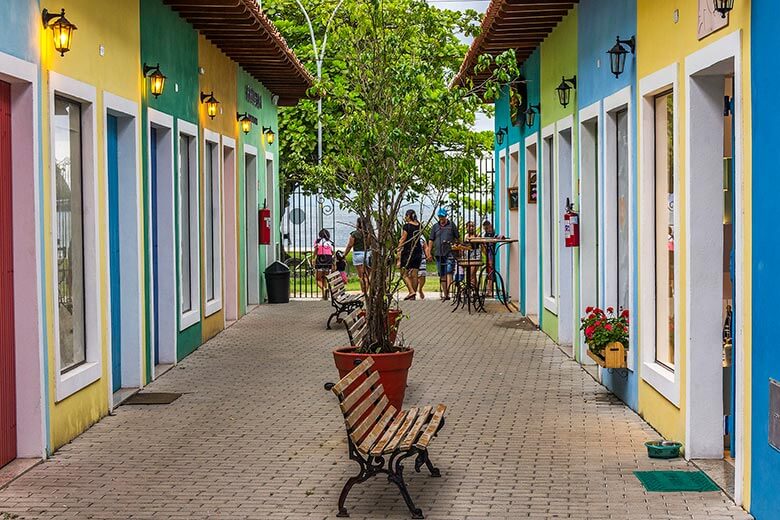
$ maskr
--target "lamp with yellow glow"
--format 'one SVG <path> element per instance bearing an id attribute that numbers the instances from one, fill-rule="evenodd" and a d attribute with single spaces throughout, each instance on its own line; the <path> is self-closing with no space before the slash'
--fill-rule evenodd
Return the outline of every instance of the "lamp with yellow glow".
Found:
<path id="1" fill-rule="evenodd" d="M 207 94 L 202 91 L 200 95 L 201 103 L 206 103 L 207 115 L 212 119 L 217 115 L 217 108 L 220 102 L 214 97 L 213 92 Z"/>
<path id="2" fill-rule="evenodd" d="M 274 141 L 275 137 L 275 133 L 273 131 L 271 127 L 263 127 L 263 132 L 266 138 L 266 140 L 269 145 L 272 145 Z"/>
<path id="3" fill-rule="evenodd" d="M 159 97 L 163 92 L 165 84 L 166 76 L 161 73 L 159 62 L 156 66 L 152 66 L 145 64 L 143 66 L 143 71 L 144 77 L 150 77 L 150 93 L 155 96 L 155 98 Z"/>
<path id="4" fill-rule="evenodd" d="M 66 19 L 64 7 L 59 14 L 50 13 L 46 8 L 42 12 L 42 18 L 44 29 L 52 28 L 52 32 L 55 50 L 62 56 L 71 49 L 73 34 L 77 27 Z"/>
<path id="5" fill-rule="evenodd" d="M 252 125 L 252 119 L 248 113 L 237 113 L 237 121 L 240 123 L 241 129 L 246 135 L 251 131 Z"/>

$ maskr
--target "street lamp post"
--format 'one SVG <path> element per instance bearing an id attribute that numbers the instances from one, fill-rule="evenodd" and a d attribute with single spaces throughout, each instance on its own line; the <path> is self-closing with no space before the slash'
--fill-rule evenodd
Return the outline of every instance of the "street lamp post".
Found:
<path id="1" fill-rule="evenodd" d="M 322 67 L 326 50 L 328 34 L 331 24 L 336 14 L 344 0 L 340 0 L 331 14 L 326 25 L 321 48 L 318 48 L 313 26 L 309 15 L 307 11 L 300 0 L 295 0 L 298 6 L 304 15 L 308 26 L 316 63 L 316 71 L 318 83 L 321 79 L 322 73 Z M 318 164 L 321 164 L 322 158 L 322 100 L 320 97 L 317 102 L 318 114 L 317 119 L 318 123 L 317 136 L 317 154 Z"/>

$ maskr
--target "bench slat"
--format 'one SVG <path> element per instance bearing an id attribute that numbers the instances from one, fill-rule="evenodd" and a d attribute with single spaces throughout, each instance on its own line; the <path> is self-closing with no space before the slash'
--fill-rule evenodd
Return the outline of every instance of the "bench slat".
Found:
<path id="1" fill-rule="evenodd" d="M 365 359 L 332 387 L 332 392 L 337 395 L 342 393 L 361 376 L 373 366 L 374 362 L 372 358 L 370 357 Z"/>
<path id="2" fill-rule="evenodd" d="M 411 427 L 415 424 L 415 420 L 420 412 L 419 408 L 411 408 L 408 412 L 406 417 L 403 423 L 394 436 L 383 449 L 383 453 L 391 453 L 396 450 L 400 443 Z"/>
<path id="3" fill-rule="evenodd" d="M 414 445 L 416 447 L 422 449 L 426 449 L 436 431 L 443 419 L 446 408 L 445 404 L 438 404 L 434 413 L 427 427 Z"/>
<path id="4" fill-rule="evenodd" d="M 396 415 L 396 408 L 390 405 L 380 419 L 365 438 L 359 447 L 358 450 L 364 453 L 368 453 Z"/>
<path id="5" fill-rule="evenodd" d="M 338 280 L 336 279 L 341 280 L 341 276 L 340 272 L 334 272 L 327 275 L 326 274 L 326 279 L 329 281 Z"/>
<path id="6" fill-rule="evenodd" d="M 343 400 L 340 404 L 343 413 L 345 414 L 356 404 L 360 401 L 362 397 L 370 391 L 372 386 L 379 386 L 379 375 L 378 371 L 374 371 L 353 391 L 347 396 Z M 381 393 L 385 393 L 383 389 Z"/>
<path id="7" fill-rule="evenodd" d="M 379 386 L 372 393 L 372 394 L 362 401 L 345 417 L 345 420 L 349 429 L 353 428 L 370 407 L 374 406 L 382 408 L 386 406 L 388 400 L 384 393 L 383 387 Z"/>
<path id="8" fill-rule="evenodd" d="M 383 412 L 385 412 L 384 406 L 382 407 L 376 406 L 369 411 L 367 417 L 349 434 L 356 446 L 360 445 L 360 440 L 365 436 L 368 431 L 372 429 L 379 419 L 383 417 Z M 393 414 L 395 409 L 392 405 L 388 405 L 387 410 L 393 410 Z"/>
<path id="9" fill-rule="evenodd" d="M 423 408 L 418 417 L 415 423 L 399 447 L 400 451 L 408 451 L 416 440 L 425 424 L 426 424 L 431 413 L 432 406 L 428 405 Z"/>
<path id="10" fill-rule="evenodd" d="M 397 414 L 390 425 L 381 437 L 371 449 L 369 454 L 373 456 L 378 456 L 382 454 L 384 449 L 405 421 L 409 413 L 413 411 L 416 415 L 416 409 L 412 409 L 408 411 L 402 411 Z"/>

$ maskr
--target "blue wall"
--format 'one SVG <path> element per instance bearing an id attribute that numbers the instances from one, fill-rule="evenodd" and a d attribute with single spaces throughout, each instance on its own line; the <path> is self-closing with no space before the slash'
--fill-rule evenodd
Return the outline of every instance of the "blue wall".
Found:
<path id="1" fill-rule="evenodd" d="M 0 12 L 3 18 L 3 30 L 0 34 L 0 52 L 6 53 L 33 63 L 38 63 L 39 59 L 38 42 L 39 29 L 42 27 L 38 0 L 0 0 Z"/>
<path id="2" fill-rule="evenodd" d="M 635 55 L 627 55 L 624 73 L 617 79 L 611 72 L 609 56 L 607 52 L 616 42 L 615 38 L 628 39 L 636 34 L 636 2 L 621 0 L 581 0 L 579 7 L 578 22 L 578 87 L 577 97 L 580 109 L 587 107 L 631 85 L 631 97 L 632 101 L 630 126 L 632 131 L 631 154 L 633 165 L 632 180 L 633 186 L 637 186 L 637 171 L 636 152 L 637 148 L 636 115 L 636 62 Z M 604 369 L 602 373 L 602 383 L 633 409 L 637 410 L 638 396 L 638 383 L 637 372 L 631 372 L 617 371 L 610 373 Z M 632 247 L 635 259 L 637 254 L 636 199 L 636 188 L 631 209 L 634 226 Z M 634 299 L 631 306 L 636 309 L 638 304 L 637 287 L 637 273 L 633 272 Z M 635 323 L 631 324 L 632 345 L 636 345 L 637 332 Z M 634 366 L 638 367 L 638 348 L 631 348 L 630 353 L 634 358 Z M 603 148 L 602 128 L 600 128 L 599 146 Z M 602 108 L 601 119 L 603 128 L 605 115 Z M 600 176 L 603 172 L 602 165 L 599 165 Z M 600 290 L 603 295 L 603 286 Z"/>
<path id="3" fill-rule="evenodd" d="M 780 190 L 780 178 L 777 166 L 777 144 L 780 134 L 777 124 L 777 116 L 780 112 L 780 99 L 774 93 L 780 80 L 780 73 L 776 66 L 777 20 L 780 15 L 780 6 L 775 0 L 752 0 L 752 36 L 751 63 L 756 64 L 752 69 L 752 121 L 753 173 L 752 179 L 753 201 L 752 237 L 753 245 L 752 272 L 752 439 L 751 512 L 760 520 L 777 518 L 780 507 L 780 494 L 777 489 L 780 478 L 780 453 L 768 444 L 768 400 L 770 379 L 780 380 L 780 348 L 778 348 L 777 313 L 774 304 L 780 288 L 780 246 L 775 237 L 774 215 L 777 205 L 773 195 Z"/>
<path id="4" fill-rule="evenodd" d="M 508 128 L 508 135 L 501 146 L 494 140 L 495 164 L 495 187 L 494 200 L 496 228 L 500 234 L 507 234 L 508 230 L 498 229 L 499 215 L 503 212 L 508 212 L 508 208 L 500 208 L 499 177 L 500 173 L 499 152 L 506 149 L 507 159 L 506 185 L 508 185 L 509 173 L 508 148 L 519 143 L 519 161 L 518 198 L 522 207 L 526 198 L 526 181 L 525 176 L 526 166 L 525 141 L 526 137 L 538 132 L 541 116 L 537 115 L 534 126 L 530 128 L 526 127 L 523 120 L 517 126 L 513 126 L 510 118 L 509 97 L 509 90 L 507 86 L 502 91 L 501 96 L 495 102 L 495 132 L 504 127 Z M 539 105 L 540 93 L 540 54 L 537 48 L 521 66 L 521 75 L 527 80 L 527 105 Z M 519 238 L 519 263 L 511 267 L 514 271 L 521 273 L 521 298 L 519 304 L 521 312 L 525 313 L 526 304 L 524 300 L 526 292 L 525 261 L 525 214 L 524 210 L 516 213 L 519 219 L 519 236 L 514 238 Z M 541 295 L 540 300 L 538 308 L 541 308 Z M 500 266 L 500 257 L 496 264 Z"/>

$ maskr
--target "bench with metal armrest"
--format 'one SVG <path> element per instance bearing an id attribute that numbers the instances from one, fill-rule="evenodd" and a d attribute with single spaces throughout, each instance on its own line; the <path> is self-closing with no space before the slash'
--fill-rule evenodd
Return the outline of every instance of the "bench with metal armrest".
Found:
<path id="1" fill-rule="evenodd" d="M 345 285 L 340 272 L 334 272 L 326 276 L 330 297 L 331 303 L 335 310 L 329 317 L 327 323 L 327 329 L 331 330 L 331 321 L 335 318 L 337 322 L 342 321 L 340 317 L 343 314 L 348 314 L 356 309 L 362 308 L 364 304 L 363 295 L 348 294 L 345 290 Z"/>

